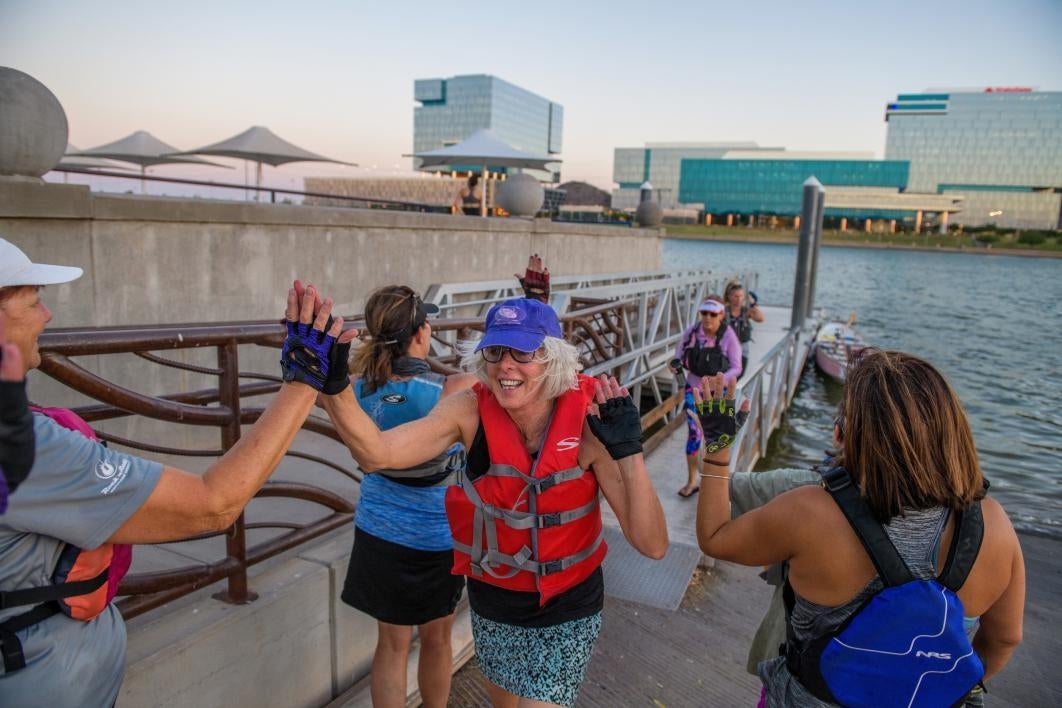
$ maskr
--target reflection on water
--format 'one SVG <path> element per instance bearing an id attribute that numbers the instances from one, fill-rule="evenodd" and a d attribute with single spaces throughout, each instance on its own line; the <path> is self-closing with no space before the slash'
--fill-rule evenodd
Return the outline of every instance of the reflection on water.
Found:
<path id="1" fill-rule="evenodd" d="M 1062 260 L 870 249 L 826 248 L 820 253 L 816 301 L 834 319 L 846 319 L 852 311 L 858 315 L 857 327 L 868 343 L 882 348 L 904 350 L 926 358 L 944 373 L 962 400 L 971 423 L 984 472 L 992 482 L 992 493 L 1006 508 L 1018 526 L 1062 536 L 1062 413 L 1062 378 L 1058 375 L 1062 337 Z M 766 304 L 788 304 L 792 298 L 796 246 L 716 243 L 667 240 L 663 251 L 665 267 L 704 267 L 717 272 L 756 271 L 761 275 L 757 291 Z M 830 442 L 831 425 L 842 389 L 808 365 L 782 431 L 773 437 L 765 468 L 817 463 Z"/>

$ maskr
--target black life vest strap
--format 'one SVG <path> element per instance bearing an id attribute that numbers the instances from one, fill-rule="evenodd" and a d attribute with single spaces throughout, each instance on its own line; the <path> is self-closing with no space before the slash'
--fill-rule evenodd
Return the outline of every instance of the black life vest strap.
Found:
<path id="1" fill-rule="evenodd" d="M 16 634 L 19 631 L 61 612 L 58 603 L 53 601 L 41 604 L 29 611 L 11 618 L 0 624 L 0 650 L 2 654 L 5 672 L 9 674 L 25 667 L 26 665 L 21 643 Z"/>
<path id="2" fill-rule="evenodd" d="M 109 574 L 109 566 L 95 577 L 85 580 L 48 586 L 0 592 L 0 609 L 39 603 L 29 611 L 12 617 L 0 624 L 0 653 L 2 653 L 5 672 L 10 673 L 22 669 L 26 665 L 21 643 L 15 633 L 63 611 L 57 600 L 88 594 L 97 590 L 107 582 Z"/>
<path id="3" fill-rule="evenodd" d="M 889 538 L 883 527 L 874 516 L 848 472 L 842 467 L 835 467 L 826 471 L 822 475 L 825 489 L 830 494 L 861 541 L 885 586 L 889 587 L 901 585 L 915 578 Z"/>
<path id="4" fill-rule="evenodd" d="M 980 500 L 976 501 L 964 511 L 957 512 L 953 534 L 944 568 L 938 577 L 938 581 L 945 587 L 956 593 L 963 586 L 979 553 L 984 533 L 984 523 Z"/>
<path id="5" fill-rule="evenodd" d="M 109 566 L 94 578 L 68 583 L 0 592 L 0 609 L 7 609 L 12 607 L 57 601 L 66 598 L 89 594 L 100 588 L 108 580 Z"/>

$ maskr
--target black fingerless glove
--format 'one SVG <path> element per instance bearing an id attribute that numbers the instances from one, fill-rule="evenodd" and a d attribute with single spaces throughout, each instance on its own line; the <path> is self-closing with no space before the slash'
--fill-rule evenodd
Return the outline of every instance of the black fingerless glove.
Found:
<path id="1" fill-rule="evenodd" d="M 6 480 L 9 493 L 13 493 L 29 474 L 35 458 L 35 443 L 32 414 L 29 409 L 25 388 L 25 381 L 0 381 L 0 467 Z"/>
<path id="2" fill-rule="evenodd" d="M 547 304 L 550 293 L 550 281 L 548 271 L 539 272 L 526 269 L 524 277 L 519 279 L 519 281 L 524 290 L 524 294 L 525 298 L 538 300 Z"/>
<path id="3" fill-rule="evenodd" d="M 347 342 L 342 344 L 337 343 L 331 348 L 329 371 L 328 376 L 323 385 L 322 392 L 327 395 L 335 395 L 342 392 L 351 385 L 349 374 L 349 357 L 352 343 Z"/>
<path id="4" fill-rule="evenodd" d="M 669 367 L 673 373 L 680 373 L 683 369 L 682 361 L 678 358 L 674 358 L 668 363 Z"/>
<path id="5" fill-rule="evenodd" d="M 640 415 L 630 395 L 608 399 L 605 403 L 599 405 L 599 416 L 587 415 L 587 422 L 592 432 L 604 445 L 613 459 L 618 460 L 642 452 Z"/>
<path id="6" fill-rule="evenodd" d="M 735 400 L 710 399 L 697 404 L 698 415 L 705 438 L 705 453 L 712 453 L 726 448 L 733 444 L 738 432 L 748 418 L 748 412 L 735 412 Z"/>

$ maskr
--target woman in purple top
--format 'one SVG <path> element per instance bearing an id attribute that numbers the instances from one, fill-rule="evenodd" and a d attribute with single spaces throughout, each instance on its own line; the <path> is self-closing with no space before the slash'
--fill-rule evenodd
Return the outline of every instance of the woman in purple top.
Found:
<path id="1" fill-rule="evenodd" d="M 686 370 L 685 405 L 688 428 L 686 451 L 688 474 L 688 482 L 677 493 L 683 497 L 689 497 L 699 491 L 700 453 L 703 437 L 694 405 L 693 390 L 700 387 L 701 377 L 714 375 L 722 371 L 725 379 L 731 386 L 742 373 L 741 344 L 735 332 L 725 324 L 725 306 L 720 297 L 712 295 L 699 305 L 699 320 L 684 331 L 675 351 L 675 357 L 670 364 L 672 371 Z"/>

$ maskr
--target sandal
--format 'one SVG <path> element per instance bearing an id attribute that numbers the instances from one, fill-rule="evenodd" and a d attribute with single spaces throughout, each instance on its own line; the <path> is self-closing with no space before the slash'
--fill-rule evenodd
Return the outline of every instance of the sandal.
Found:
<path id="1" fill-rule="evenodd" d="M 682 488 L 678 491 L 678 495 L 684 498 L 688 498 L 698 493 L 699 491 L 699 486 L 692 487 L 692 488 L 687 485 Z"/>

